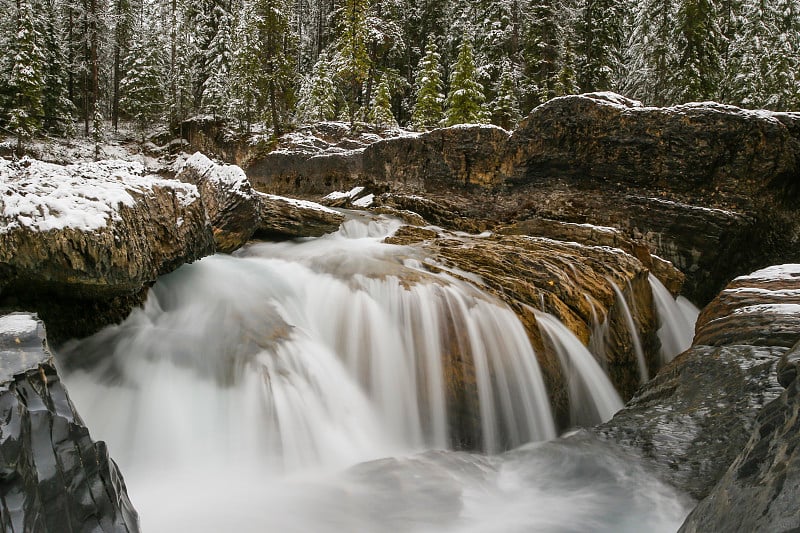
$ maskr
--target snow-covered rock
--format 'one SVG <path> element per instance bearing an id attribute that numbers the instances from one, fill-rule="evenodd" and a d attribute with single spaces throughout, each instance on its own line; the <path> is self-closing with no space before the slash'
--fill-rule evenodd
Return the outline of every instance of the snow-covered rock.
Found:
<path id="1" fill-rule="evenodd" d="M 217 251 L 229 253 L 241 247 L 255 232 L 259 219 L 259 203 L 251 186 L 243 170 L 239 166 L 219 164 L 213 162 L 203 154 L 197 152 L 186 160 L 176 176 L 177 179 L 194 184 L 199 191 L 213 228 L 215 242 Z"/>
<path id="2" fill-rule="evenodd" d="M 123 318 L 140 299 L 144 288 L 163 274 L 213 252 L 213 237 L 197 188 L 193 185 L 145 174 L 142 164 L 118 161 L 105 161 L 62 166 L 28 159 L 15 162 L 0 160 L 0 304 L 37 310 L 48 324 L 52 337 L 59 340 L 88 333 L 100 326 Z M 66 307 L 59 311 L 59 302 Z"/>
<path id="3" fill-rule="evenodd" d="M 344 216 L 339 212 L 317 203 L 308 201 L 261 193 L 257 193 L 260 212 L 260 222 L 255 236 L 268 239 L 288 239 L 306 237 L 315 237 L 336 231 L 344 220 Z"/>

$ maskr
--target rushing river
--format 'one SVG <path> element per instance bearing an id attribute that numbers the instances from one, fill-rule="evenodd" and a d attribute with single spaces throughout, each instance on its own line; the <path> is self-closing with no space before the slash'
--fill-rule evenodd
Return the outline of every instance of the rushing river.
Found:
<path id="1" fill-rule="evenodd" d="M 233 256 L 216 255 L 183 267 L 157 281 L 145 306 L 122 323 L 69 346 L 58 358 L 72 397 L 95 438 L 106 441 L 123 474 L 145 532 L 403 532 L 676 531 L 689 509 L 689 501 L 655 479 L 631 457 L 583 432 L 558 440 L 540 371 L 524 328 L 509 307 L 457 276 L 430 273 L 413 249 L 380 243 L 398 224 L 390 219 L 353 219 L 336 234 L 299 243 L 252 244 Z M 554 318 L 540 313 L 537 319 L 559 350 L 559 358 L 578 372 L 569 393 L 581 398 L 583 421 L 599 423 L 621 407 L 621 402 L 591 354 Z M 475 389 L 474 411 L 454 414 L 453 388 L 463 381 Z M 664 333 L 676 347 L 686 342 L 674 327 Z M 451 451 L 459 443 L 484 450 L 489 454 Z"/>

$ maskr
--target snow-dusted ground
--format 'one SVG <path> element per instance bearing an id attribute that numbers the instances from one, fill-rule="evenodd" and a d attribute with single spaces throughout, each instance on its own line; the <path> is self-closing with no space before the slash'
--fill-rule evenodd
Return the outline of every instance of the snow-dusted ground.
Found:
<path id="1" fill-rule="evenodd" d="M 18 162 L 0 159 L 0 232 L 7 232 L 20 227 L 26 227 L 39 231 L 59 230 L 67 227 L 90 231 L 106 227 L 108 220 L 120 220 L 120 207 L 125 206 L 131 207 L 136 202 L 131 194 L 144 193 L 156 187 L 165 187 L 173 189 L 179 202 L 183 205 L 189 205 L 199 199 L 198 189 L 193 185 L 149 175 L 142 163 L 117 160 L 77 163 L 65 166 L 39 161 L 25 157 Z"/>

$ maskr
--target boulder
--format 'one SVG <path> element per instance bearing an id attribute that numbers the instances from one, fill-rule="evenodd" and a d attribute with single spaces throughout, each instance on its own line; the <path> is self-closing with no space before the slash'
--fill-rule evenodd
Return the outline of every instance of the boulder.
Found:
<path id="1" fill-rule="evenodd" d="M 258 226 L 260 218 L 260 203 L 245 174 L 239 166 L 216 164 L 198 151 L 186 160 L 176 176 L 178 180 L 194 184 L 200 193 L 204 205 L 212 226 L 217 252 L 230 253 L 245 244 L 252 236 Z"/>
<path id="2" fill-rule="evenodd" d="M 193 185 L 146 175 L 141 164 L 118 161 L 104 161 L 63 166 L 23 159 L 17 162 L 0 160 L 0 306 L 20 309 L 31 308 L 37 310 L 50 329 L 51 341 L 57 343 L 71 337 L 86 335 L 109 323 L 121 320 L 143 299 L 145 289 L 161 275 L 214 251 L 213 235 L 197 188 Z"/>
<path id="3" fill-rule="evenodd" d="M 259 222 L 255 230 L 255 237 L 271 240 L 278 240 L 308 237 L 316 237 L 336 231 L 345 218 L 343 214 L 320 204 L 313 202 L 261 193 L 256 193 L 255 197 L 258 203 L 259 215 Z"/>
<path id="4" fill-rule="evenodd" d="M 665 480 L 698 499 L 706 498 L 746 445 L 764 407 L 779 396 L 782 390 L 776 378 L 776 365 L 800 338 L 800 266 L 790 264 L 767 268 L 734 280 L 699 317 L 693 346 L 665 367 L 609 422 L 596 428 L 597 433 L 639 453 L 649 461 Z M 700 530 L 727 530 L 722 527 Z"/>
<path id="5" fill-rule="evenodd" d="M 694 302 L 706 304 L 734 277 L 771 264 L 800 261 L 800 121 L 796 114 L 746 110 L 712 103 L 689 104 L 668 108 L 651 108 L 609 92 L 557 98 L 537 107 L 511 135 L 499 128 L 475 126 L 454 127 L 418 134 L 410 133 L 346 149 L 323 143 L 311 143 L 285 136 L 278 149 L 264 157 L 254 159 L 247 171 L 257 189 L 274 193 L 320 195 L 365 185 L 376 193 L 394 193 L 383 202 L 391 207 L 414 210 L 410 205 L 418 195 L 445 208 L 441 212 L 419 204 L 423 217 L 444 228 L 472 231 L 524 224 L 542 219 L 579 224 L 589 223 L 619 229 L 625 237 L 679 267 L 687 276 L 683 290 Z"/>
<path id="6" fill-rule="evenodd" d="M 768 264 L 797 260 L 800 253 L 800 226 L 796 216 L 800 198 L 800 143 L 790 130 L 788 117 L 765 111 L 749 111 L 713 103 L 691 104 L 669 108 L 649 108 L 623 98 L 592 94 L 557 98 L 535 109 L 511 136 L 501 165 L 510 192 L 524 196 L 528 207 L 519 213 L 579 223 L 588 222 L 616 227 L 648 244 L 651 252 L 667 259 L 687 274 L 685 292 L 698 302 L 707 303 L 732 278 Z"/>
<path id="7" fill-rule="evenodd" d="M 11 533 L 32 531 L 57 533 L 82 531 L 139 532 L 138 517 L 127 495 L 124 480 L 103 442 L 94 442 L 72 404 L 54 366 L 53 358 L 46 346 L 43 324 L 33 315 L 21 312 L 0 316 L 0 530 Z"/>

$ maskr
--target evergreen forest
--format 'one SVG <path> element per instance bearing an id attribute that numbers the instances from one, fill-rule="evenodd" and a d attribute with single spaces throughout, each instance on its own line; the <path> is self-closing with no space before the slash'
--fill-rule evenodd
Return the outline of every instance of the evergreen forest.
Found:
<path id="1" fill-rule="evenodd" d="M 462 123 L 491 123 L 510 129 L 535 106 L 561 95 L 609 90 L 657 106 L 709 100 L 752 108 L 781 110 L 800 109 L 800 0 L 335 0 L 0 0 L 3 16 L 0 21 L 0 128 L 24 140 L 40 134 L 85 135 L 101 140 L 106 129 L 125 121 L 145 132 L 199 115 L 220 117 L 244 131 L 286 132 L 300 125 L 329 120 L 372 123 L 380 127 L 422 130 Z"/>

